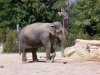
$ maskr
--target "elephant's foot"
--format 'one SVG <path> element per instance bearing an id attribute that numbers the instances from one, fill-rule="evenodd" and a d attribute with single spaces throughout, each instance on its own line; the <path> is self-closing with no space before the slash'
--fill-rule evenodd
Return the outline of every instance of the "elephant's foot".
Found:
<path id="1" fill-rule="evenodd" d="M 51 60 L 46 60 L 46 63 L 51 63 Z"/>
<path id="2" fill-rule="evenodd" d="M 51 62 L 54 63 L 54 58 L 51 58 Z"/>
<path id="3" fill-rule="evenodd" d="M 46 63 L 54 63 L 54 60 L 50 59 L 52 60 L 46 60 Z"/>
<path id="4" fill-rule="evenodd" d="M 27 62 L 28 64 L 27 59 L 22 59 L 22 64 L 27 64 Z"/>
<path id="5" fill-rule="evenodd" d="M 40 62 L 38 61 L 40 60 L 37 59 L 33 60 L 33 62 Z"/>
<path id="6" fill-rule="evenodd" d="M 53 54 L 52 52 L 52 56 L 50 58 L 52 63 L 54 63 L 54 59 L 56 55 L 55 51 Z"/>
<path id="7" fill-rule="evenodd" d="M 25 61 L 22 61 L 22 64 L 27 64 L 29 62 Z"/>

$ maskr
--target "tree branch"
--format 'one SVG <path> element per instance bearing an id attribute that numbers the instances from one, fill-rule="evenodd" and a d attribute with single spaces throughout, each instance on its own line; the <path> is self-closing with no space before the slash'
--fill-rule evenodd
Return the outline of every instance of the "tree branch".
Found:
<path id="1" fill-rule="evenodd" d="M 68 12 L 69 11 L 71 4 L 71 0 L 65 0 L 66 6 L 62 8 L 61 7 L 61 12 L 58 12 L 59 15 L 63 18 L 63 22 L 64 28 L 66 28 L 67 30 L 68 26 L 68 19 L 69 21 Z"/>

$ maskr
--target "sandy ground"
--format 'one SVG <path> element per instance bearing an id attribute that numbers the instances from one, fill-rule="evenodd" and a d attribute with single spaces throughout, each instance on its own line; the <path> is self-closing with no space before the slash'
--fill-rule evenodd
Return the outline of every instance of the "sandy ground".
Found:
<path id="1" fill-rule="evenodd" d="M 41 59 L 40 62 L 35 62 L 24 64 L 22 64 L 21 57 L 19 54 L 0 54 L 0 65 L 3 65 L 4 68 L 0 68 L 0 75 L 100 75 L 100 62 L 91 61 L 79 62 L 72 62 L 64 64 L 62 63 L 64 62 L 56 62 L 59 60 L 55 58 L 55 63 L 47 63 L 46 64 L 45 59 Z M 31 61 L 31 54 L 29 53 L 28 52 L 27 56 L 29 60 L 27 61 Z M 40 55 L 44 56 L 46 54 L 44 53 L 38 53 L 38 57 L 42 56 Z"/>

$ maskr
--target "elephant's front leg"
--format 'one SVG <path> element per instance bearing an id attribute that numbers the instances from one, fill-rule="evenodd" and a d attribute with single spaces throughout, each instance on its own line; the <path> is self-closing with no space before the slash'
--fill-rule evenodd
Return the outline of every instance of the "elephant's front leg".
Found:
<path id="1" fill-rule="evenodd" d="M 48 42 L 45 47 L 46 47 L 46 58 L 47 56 L 46 62 L 49 63 L 52 61 L 49 59 L 51 59 L 50 55 L 51 49 L 51 44 L 52 43 Z"/>
<path id="2" fill-rule="evenodd" d="M 41 38 L 42 43 L 46 50 L 46 62 L 49 63 L 51 62 L 50 58 L 51 48 L 51 42 L 49 37 L 49 33 L 48 35 L 44 34 L 43 38 Z M 44 38 L 44 36 L 45 36 L 45 37 Z"/>
<path id="3" fill-rule="evenodd" d="M 51 46 L 51 52 L 52 56 L 51 57 L 51 61 L 54 62 L 54 59 L 56 55 L 55 51 L 52 45 Z"/>

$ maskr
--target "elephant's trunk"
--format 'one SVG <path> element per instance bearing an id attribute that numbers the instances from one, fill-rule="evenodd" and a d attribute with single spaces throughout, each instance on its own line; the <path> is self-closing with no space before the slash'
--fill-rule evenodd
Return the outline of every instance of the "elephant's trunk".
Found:
<path id="1" fill-rule="evenodd" d="M 65 46 L 65 37 L 64 32 L 61 36 L 61 53 L 64 58 L 65 56 L 64 52 Z"/>
<path id="2" fill-rule="evenodd" d="M 19 54 L 20 56 L 21 54 L 20 42 L 18 42 Z"/>
<path id="3" fill-rule="evenodd" d="M 65 46 L 64 48 L 64 42 L 61 42 L 61 53 L 63 57 L 65 57 L 64 50 Z"/>

